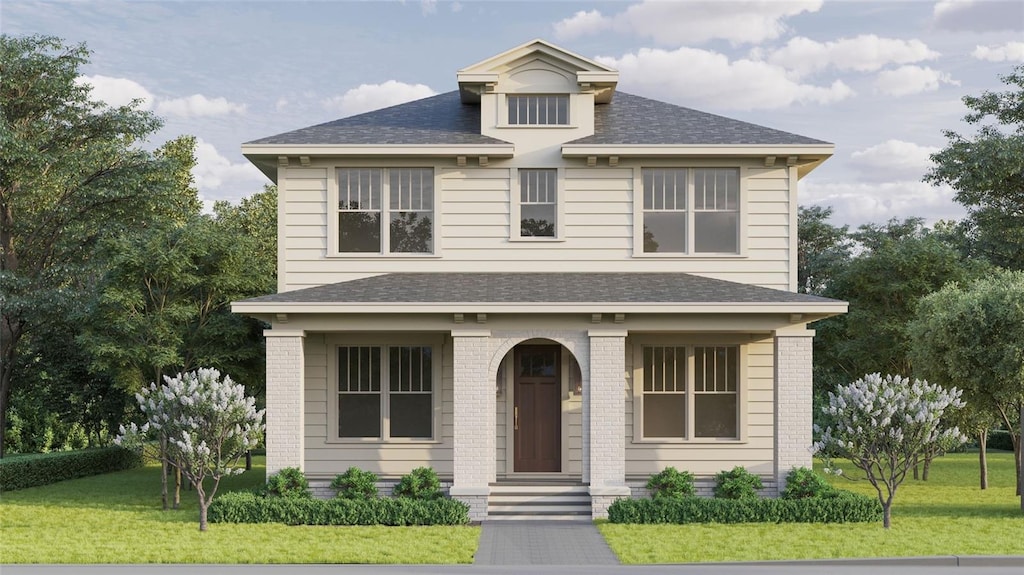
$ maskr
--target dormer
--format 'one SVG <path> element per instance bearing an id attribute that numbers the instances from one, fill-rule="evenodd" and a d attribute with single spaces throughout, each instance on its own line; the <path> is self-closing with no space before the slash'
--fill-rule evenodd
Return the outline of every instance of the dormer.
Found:
<path id="1" fill-rule="evenodd" d="M 479 104 L 481 108 L 481 133 L 518 144 L 529 142 L 537 144 L 563 142 L 593 134 L 594 106 L 611 102 L 618 79 L 618 71 L 538 39 L 527 43 L 460 70 L 457 74 L 462 102 L 466 104 Z M 539 132 L 556 129 L 557 134 L 543 134 Z"/>

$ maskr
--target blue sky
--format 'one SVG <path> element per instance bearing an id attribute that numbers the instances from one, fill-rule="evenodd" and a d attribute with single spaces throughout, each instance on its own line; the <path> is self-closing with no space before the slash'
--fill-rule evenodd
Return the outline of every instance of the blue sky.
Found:
<path id="1" fill-rule="evenodd" d="M 802 182 L 800 203 L 833 205 L 836 223 L 882 222 L 892 217 L 959 218 L 963 213 L 948 190 L 921 183 L 930 154 L 946 143 L 941 130 L 971 131 L 959 121 L 965 111 L 960 97 L 1004 88 L 998 77 L 1024 62 L 1024 2 L 989 0 L 885 2 L 842 1 L 608 2 L 485 2 L 481 1 L 321 2 L 119 2 L 111 1 L 37 2 L 6 0 L 0 5 L 0 26 L 5 34 L 48 34 L 87 44 L 94 53 L 80 80 L 94 86 L 94 96 L 119 105 L 135 97 L 167 121 L 152 145 L 184 133 L 200 138 L 196 181 L 204 200 L 237 200 L 262 188 L 266 179 L 239 154 L 242 142 L 457 88 L 456 70 L 538 37 L 620 69 L 620 90 L 834 142 L 836 155 Z"/>

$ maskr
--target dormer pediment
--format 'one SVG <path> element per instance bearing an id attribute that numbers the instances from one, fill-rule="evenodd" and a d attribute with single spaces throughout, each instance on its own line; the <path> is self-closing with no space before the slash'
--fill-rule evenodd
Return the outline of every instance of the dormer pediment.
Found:
<path id="1" fill-rule="evenodd" d="M 492 92 L 519 93 L 571 93 L 592 92 L 597 103 L 607 103 L 611 101 L 618 78 L 618 71 L 538 39 L 527 43 L 462 69 L 457 72 L 461 98 L 464 103 L 479 103 L 481 94 Z"/>

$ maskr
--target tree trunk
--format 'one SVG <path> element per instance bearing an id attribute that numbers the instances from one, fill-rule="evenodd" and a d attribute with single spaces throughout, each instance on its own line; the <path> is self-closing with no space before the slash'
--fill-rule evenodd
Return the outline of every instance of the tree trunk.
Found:
<path id="1" fill-rule="evenodd" d="M 883 526 L 886 530 L 891 528 L 891 500 L 883 505 L 883 509 L 884 513 L 883 518 Z"/>
<path id="2" fill-rule="evenodd" d="M 167 460 L 167 439 L 165 435 L 161 434 L 160 441 L 161 478 L 161 494 L 162 508 L 165 512 L 169 508 L 168 501 L 168 496 L 167 477 L 169 470 Z"/>
<path id="3" fill-rule="evenodd" d="M 918 481 L 919 477 L 919 461 L 917 457 L 915 456 L 913 467 L 913 479 Z"/>
<path id="4" fill-rule="evenodd" d="M 928 481 L 930 466 L 934 457 L 933 455 L 929 454 L 925 459 L 923 466 L 922 475 L 922 480 L 926 482 Z"/>
<path id="5" fill-rule="evenodd" d="M 1024 403 L 1021 404 L 1020 411 L 1020 417 L 1021 433 L 1018 437 L 1016 448 L 1017 480 L 1018 495 L 1021 499 L 1021 509 L 1024 513 L 1024 495 L 1022 495 L 1021 475 L 1024 469 L 1022 469 L 1021 448 L 1021 438 L 1024 438 Z"/>
<path id="6" fill-rule="evenodd" d="M 983 490 L 987 489 L 988 485 L 987 458 L 987 445 L 986 447 L 988 431 L 986 428 L 978 432 L 979 448 L 979 461 L 980 489 Z"/>
<path id="7" fill-rule="evenodd" d="M 248 471 L 252 469 L 252 457 L 251 450 L 247 450 L 245 453 L 245 470 Z"/>
<path id="8" fill-rule="evenodd" d="M 181 472 L 179 468 L 175 467 L 175 488 L 173 504 L 173 509 L 177 510 L 180 506 L 180 501 L 181 487 L 182 481 Z"/>
<path id="9" fill-rule="evenodd" d="M 200 510 L 199 525 L 199 531 L 203 532 L 207 531 L 208 524 L 207 515 L 208 508 L 211 501 L 207 501 L 201 484 L 196 485 L 194 481 L 193 484 L 195 486 L 198 497 Z"/>
<path id="10" fill-rule="evenodd" d="M 1011 433 L 1011 438 L 1013 442 L 1016 480 L 1016 495 L 1021 497 L 1021 474 L 1022 470 L 1021 435 L 1016 435 Z M 1024 501 L 1022 501 L 1022 509 L 1024 509 Z M 1024 430 L 1024 423 L 1022 423 L 1022 430 Z M 1022 414 L 1024 414 L 1024 408 L 1022 408 Z"/>
<path id="11" fill-rule="evenodd" d="M 13 372 L 16 356 L 16 346 L 24 332 L 22 324 L 16 320 L 12 325 L 11 317 L 5 316 L 0 319 L 0 365 L 0 458 L 4 457 L 5 451 L 7 418 L 12 390 Z"/>

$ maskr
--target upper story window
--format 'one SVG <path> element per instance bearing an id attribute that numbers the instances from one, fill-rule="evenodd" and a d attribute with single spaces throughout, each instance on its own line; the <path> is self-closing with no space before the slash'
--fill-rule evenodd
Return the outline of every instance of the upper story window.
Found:
<path id="1" fill-rule="evenodd" d="M 711 254 L 739 252 L 739 239 L 740 187 L 739 170 L 734 168 L 695 169 L 677 168 L 651 168 L 642 170 L 643 190 L 643 253 Z"/>
<path id="2" fill-rule="evenodd" d="M 338 172 L 338 202 L 337 251 L 342 254 L 357 253 L 428 254 L 434 252 L 434 177 L 432 168 L 340 168 Z"/>
<path id="3" fill-rule="evenodd" d="M 569 95 L 509 95 L 507 99 L 508 103 L 508 125 L 569 125 Z"/>
<path id="4" fill-rule="evenodd" d="M 520 183 L 520 237 L 556 237 L 558 204 L 557 175 L 557 169 L 521 169 L 518 171 Z"/>

